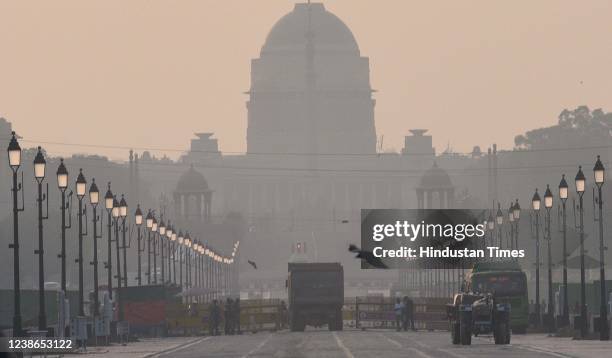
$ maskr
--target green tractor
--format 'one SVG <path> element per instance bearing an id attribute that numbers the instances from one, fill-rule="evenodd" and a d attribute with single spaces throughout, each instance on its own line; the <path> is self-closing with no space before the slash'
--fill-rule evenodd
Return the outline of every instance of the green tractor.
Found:
<path id="1" fill-rule="evenodd" d="M 510 303 L 497 303 L 494 295 L 490 294 L 459 293 L 454 296 L 453 303 L 447 305 L 447 312 L 449 320 L 452 342 L 453 344 L 470 345 L 472 336 L 493 334 L 495 344 L 509 344 L 511 339 L 510 320 Z"/>

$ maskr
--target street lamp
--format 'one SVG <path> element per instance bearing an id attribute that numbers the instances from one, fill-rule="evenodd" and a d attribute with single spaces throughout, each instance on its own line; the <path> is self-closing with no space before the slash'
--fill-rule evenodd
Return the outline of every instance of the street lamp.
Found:
<path id="1" fill-rule="evenodd" d="M 540 300 L 540 251 L 539 228 L 539 213 L 541 206 L 541 199 L 538 193 L 537 187 L 535 193 L 532 199 L 532 208 L 534 212 L 535 220 L 535 229 L 536 251 L 536 300 L 535 304 L 536 316 L 536 327 L 539 327 L 541 321 Z"/>
<path id="2" fill-rule="evenodd" d="M 519 232 L 520 224 L 519 226 L 520 215 L 521 209 L 517 198 L 514 206 L 513 213 L 515 224 L 515 238 L 514 242 L 515 242 L 514 246 L 517 250 L 518 248 Z"/>
<path id="3" fill-rule="evenodd" d="M 179 287 L 182 287 L 183 283 L 182 274 L 182 248 L 184 239 L 182 231 L 179 231 L 178 238 L 177 237 L 178 247 L 177 247 L 179 258 Z"/>
<path id="4" fill-rule="evenodd" d="M 583 218 L 584 214 L 583 201 L 583 195 L 585 190 L 586 179 L 580 165 L 577 175 L 576 173 L 575 182 L 576 190 L 579 197 L 579 220 L 580 242 L 580 267 L 581 289 L 581 306 L 580 329 L 580 334 L 583 340 L 587 334 L 587 321 L 586 298 L 585 276 L 584 249 L 584 223 Z"/>
<path id="5" fill-rule="evenodd" d="M 97 239 L 103 236 L 98 236 L 97 227 L 97 223 L 98 219 L 97 214 L 97 206 L 99 202 L 99 190 L 97 186 L 94 178 L 92 178 L 92 183 L 89 190 L 89 200 L 92 207 L 93 221 L 93 232 L 94 256 L 92 264 L 94 269 L 94 304 L 93 315 L 95 320 L 99 313 L 98 282 L 98 252 Z M 96 337 L 95 330 L 96 326 L 94 321 L 94 337 Z"/>
<path id="6" fill-rule="evenodd" d="M 20 297 L 19 258 L 18 214 L 25 209 L 18 207 L 18 192 L 22 190 L 22 184 L 17 184 L 17 173 L 21 163 L 21 149 L 16 137 L 14 130 L 7 150 L 8 154 L 9 164 L 12 170 L 12 178 L 13 184 L 12 188 L 13 206 L 13 243 L 8 246 L 13 249 L 14 257 L 14 305 L 13 328 L 13 337 L 20 337 L 22 332 Z M 23 204 L 23 191 L 22 193 L 22 206 Z"/>
<path id="7" fill-rule="evenodd" d="M 128 209 L 126 201 L 123 193 L 119 205 L 119 213 L 122 220 L 122 238 L 123 260 L 123 273 L 124 287 L 128 287 L 127 266 L 127 257 L 126 231 L 127 233 L 126 227 L 127 209 Z"/>
<path id="8" fill-rule="evenodd" d="M 39 275 L 39 318 L 38 327 L 40 331 L 47 331 L 45 300 L 44 279 L 44 254 L 43 231 L 43 220 L 48 219 L 48 205 L 47 194 L 44 194 L 42 188 L 42 183 L 45 177 L 46 160 L 45 159 L 40 146 L 33 162 L 34 166 L 34 174 L 37 182 L 38 196 L 37 200 L 38 206 L 38 249 L 34 253 L 38 255 Z M 43 215 L 43 201 L 47 200 L 47 215 Z M 48 183 L 47 185 L 47 192 L 48 194 Z"/>
<path id="9" fill-rule="evenodd" d="M 167 270 L 168 276 L 168 283 L 172 282 L 171 281 L 171 240 L 173 231 L 169 220 L 168 225 L 168 226 L 166 230 L 166 236 L 167 240 L 166 241 L 167 252 L 167 256 L 168 272 Z"/>
<path id="10" fill-rule="evenodd" d="M 158 225 L 157 221 L 153 216 L 151 231 L 153 234 L 153 240 L 152 238 L 153 246 L 153 272 L 154 278 L 153 283 L 157 285 L 157 268 L 156 264 L 157 260 L 157 256 L 156 247 L 157 247 L 156 240 L 156 233 L 158 230 Z"/>
<path id="11" fill-rule="evenodd" d="M 172 274 L 173 280 L 173 284 L 176 285 L 176 242 L 178 237 L 177 233 L 173 231 L 172 235 L 170 239 L 171 240 L 172 252 L 172 268 L 173 276 Z"/>
<path id="12" fill-rule="evenodd" d="M 552 278 L 552 266 L 551 243 L 552 239 L 551 234 L 551 223 L 550 212 L 553 205 L 553 195 L 548 184 L 544 197 L 544 202 L 547 213 L 547 220 L 546 224 L 547 228 L 547 240 L 548 274 L 548 306 L 547 304 L 548 312 L 548 328 L 550 333 L 554 332 L 555 328 L 554 305 L 553 291 Z"/>
<path id="13" fill-rule="evenodd" d="M 509 229 L 510 233 L 509 237 L 507 241 L 508 242 L 508 246 L 512 249 L 513 248 L 514 232 L 514 204 L 512 201 L 508 210 Z"/>
<path id="14" fill-rule="evenodd" d="M 107 291 L 110 299 L 112 300 L 113 296 L 112 281 L 112 215 L 114 204 L 114 198 L 113 194 L 111 190 L 111 184 L 112 183 L 108 182 L 108 187 L 104 197 L 105 201 L 105 208 L 107 212 L 107 218 L 108 222 L 107 227 L 108 234 L 107 247 L 107 260 L 106 264 L 107 276 Z"/>
<path id="15" fill-rule="evenodd" d="M 603 232 L 603 211 L 602 188 L 605 177 L 605 169 L 599 155 L 597 155 L 597 159 L 593 170 L 594 172 L 594 178 L 598 189 L 598 193 L 599 225 L 600 247 L 600 320 L 599 318 L 600 325 L 599 329 L 600 333 L 600 341 L 609 340 L 609 330 L 607 318 L 607 313 L 608 309 L 607 304 L 607 294 L 605 278 L 604 251 L 605 250 Z"/>
<path id="16" fill-rule="evenodd" d="M 81 169 L 79 169 L 79 174 L 76 181 L 76 189 L 78 201 L 78 247 L 79 255 L 78 259 L 79 281 L 79 304 L 78 308 L 79 316 L 84 316 L 84 289 L 83 266 L 83 235 L 84 237 L 83 228 L 83 207 L 82 203 L 86 193 L 86 181 Z"/>
<path id="17" fill-rule="evenodd" d="M 164 252 L 164 242 L 163 238 L 165 237 L 166 233 L 166 226 L 162 218 L 160 218 L 159 231 L 159 242 L 160 246 L 161 262 L 161 281 L 162 285 L 165 285 L 165 271 Z"/>
<path id="18" fill-rule="evenodd" d="M 113 198 L 113 209 L 112 207 L 113 224 L 115 228 L 116 259 L 117 267 L 116 273 L 117 285 L 117 292 L 118 314 L 118 321 L 124 321 L 123 300 L 123 296 L 121 292 L 122 283 L 120 250 L 119 237 L 119 228 L 120 208 L 120 204 L 115 195 Z"/>
<path id="19" fill-rule="evenodd" d="M 498 210 L 496 216 L 496 221 L 497 225 L 499 228 L 499 243 L 500 249 L 502 246 L 503 234 L 502 230 L 503 220 L 503 214 L 501 210 L 501 206 L 499 202 L 498 203 Z"/>
<path id="20" fill-rule="evenodd" d="M 146 218 L 147 238 L 147 274 L 146 272 L 147 280 L 147 284 L 150 285 L 151 283 L 151 247 L 150 243 L 151 239 L 151 233 L 154 219 L 151 211 L 149 208 Z"/>
<path id="21" fill-rule="evenodd" d="M 66 198 L 65 193 L 68 186 L 68 172 L 64 164 L 63 159 L 60 159 L 60 164 L 56 172 L 58 187 L 61 193 L 61 251 L 60 255 L 61 261 L 61 287 L 62 291 L 66 292 L 66 229 L 71 228 L 71 216 L 69 216 L 69 224 L 66 226 L 66 210 L 68 207 L 66 203 Z M 71 194 L 69 194 L 70 198 Z"/>
<path id="22" fill-rule="evenodd" d="M 568 291 L 567 264 L 567 247 L 566 238 L 567 234 L 566 217 L 566 202 L 568 198 L 568 185 L 565 178 L 565 174 L 562 174 L 562 178 L 559 185 L 559 197 L 562 203 L 562 222 L 563 244 L 563 299 L 562 320 L 561 325 L 566 327 L 569 323 L 569 314 Z"/>
<path id="23" fill-rule="evenodd" d="M 137 266 L 138 264 L 137 276 L 138 286 L 142 286 L 141 273 L 142 275 L 141 264 L 141 252 L 145 250 L 141 248 L 141 234 L 140 229 L 143 221 L 143 217 L 141 209 L 139 203 L 135 212 L 135 224 L 137 227 Z"/>

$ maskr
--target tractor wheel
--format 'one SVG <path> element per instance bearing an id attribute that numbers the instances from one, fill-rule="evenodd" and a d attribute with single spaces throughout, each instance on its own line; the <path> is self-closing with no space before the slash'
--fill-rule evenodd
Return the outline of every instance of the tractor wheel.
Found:
<path id="1" fill-rule="evenodd" d="M 494 330 L 494 338 L 495 344 L 499 345 L 504 344 L 508 344 L 510 340 L 509 333 L 509 328 L 507 324 L 508 323 L 502 322 L 504 323 L 499 323 L 495 325 Z"/>
<path id="2" fill-rule="evenodd" d="M 460 324 L 455 322 L 451 323 L 451 332 L 452 344 L 457 345 L 460 343 Z"/>
<path id="3" fill-rule="evenodd" d="M 460 334 L 460 341 L 461 345 L 471 345 L 471 339 L 472 333 L 471 324 L 471 320 L 465 319 L 461 319 L 460 324 L 459 330 Z"/>

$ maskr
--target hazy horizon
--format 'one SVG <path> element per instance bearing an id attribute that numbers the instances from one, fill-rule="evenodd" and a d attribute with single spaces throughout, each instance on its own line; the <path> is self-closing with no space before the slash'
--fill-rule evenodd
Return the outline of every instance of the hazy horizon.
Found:
<path id="1" fill-rule="evenodd" d="M 257 57 L 268 33 L 279 18 L 293 9 L 295 1 L 280 0 L 252 1 L 132 1 L 0 1 L 0 115 L 10 120 L 29 148 L 37 142 L 83 143 L 122 147 L 186 150 L 194 132 L 215 132 L 223 152 L 243 152 L 246 148 L 246 95 L 242 94 L 250 88 L 250 60 Z M 581 3 L 566 1 L 513 2 L 509 3 L 483 1 L 457 2 L 330 0 L 321 2 L 350 27 L 359 45 L 362 56 L 370 57 L 371 85 L 375 89 L 377 137 L 384 136 L 383 149 L 400 150 L 410 128 L 428 128 L 439 153 L 449 144 L 455 151 L 468 152 L 476 144 L 485 149 L 491 142 L 510 149 L 515 136 L 529 129 L 553 125 L 562 109 L 583 105 L 612 111 L 612 79 L 604 75 L 612 61 L 612 45 L 607 37 L 612 30 L 608 17 L 612 3 L 604 1 Z M 51 154 L 95 153 L 126 159 L 127 149 L 120 149 L 42 144 Z M 482 137 L 479 128 L 497 128 Z M 175 159 L 181 151 L 163 151 Z"/>

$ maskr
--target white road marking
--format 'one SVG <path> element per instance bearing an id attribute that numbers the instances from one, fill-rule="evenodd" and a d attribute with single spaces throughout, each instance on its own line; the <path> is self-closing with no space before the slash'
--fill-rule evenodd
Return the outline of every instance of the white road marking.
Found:
<path id="1" fill-rule="evenodd" d="M 405 349 L 411 350 L 412 351 L 418 355 L 423 358 L 433 358 L 433 357 L 422 351 L 416 348 L 412 347 L 406 347 Z M 395 345 L 400 348 L 403 348 L 403 345 L 399 342 L 392 339 L 388 337 L 383 335 L 389 342 Z M 411 342 L 415 343 L 417 345 L 421 348 L 430 348 L 430 347 L 419 342 L 411 339 Z M 405 337 L 409 337 L 400 334 L 398 333 L 394 333 L 398 336 Z"/>
<path id="2" fill-rule="evenodd" d="M 269 334 L 261 343 L 244 355 L 240 358 L 246 358 L 255 353 L 263 347 L 269 340 L 273 335 L 274 334 Z"/>
<path id="3" fill-rule="evenodd" d="M 467 356 L 462 355 L 451 350 L 440 348 L 437 349 L 447 354 L 456 358 L 467 358 Z"/>
<path id="4" fill-rule="evenodd" d="M 335 337 L 336 342 L 339 347 L 344 353 L 347 358 L 355 358 L 353 354 L 351 352 L 344 344 L 339 337 L 335 331 L 333 333 L 334 339 Z"/>
<path id="5" fill-rule="evenodd" d="M 514 345 L 514 347 L 534 352 L 546 354 L 556 357 L 561 358 L 573 358 L 573 356 L 548 350 L 547 349 L 539 348 L 531 346 L 519 344 L 518 345 Z"/>
<path id="6" fill-rule="evenodd" d="M 381 333 L 379 334 L 387 340 L 387 341 L 396 346 L 399 348 L 401 348 L 404 346 L 401 343 L 390 338 Z"/>
<path id="7" fill-rule="evenodd" d="M 144 357 L 150 358 L 159 357 L 159 356 L 168 354 L 176 352 L 190 347 L 194 345 L 205 341 L 211 338 L 210 335 L 209 337 L 205 337 L 201 339 L 170 349 L 166 351 L 161 352 L 152 354 L 151 355 L 147 355 Z"/>

